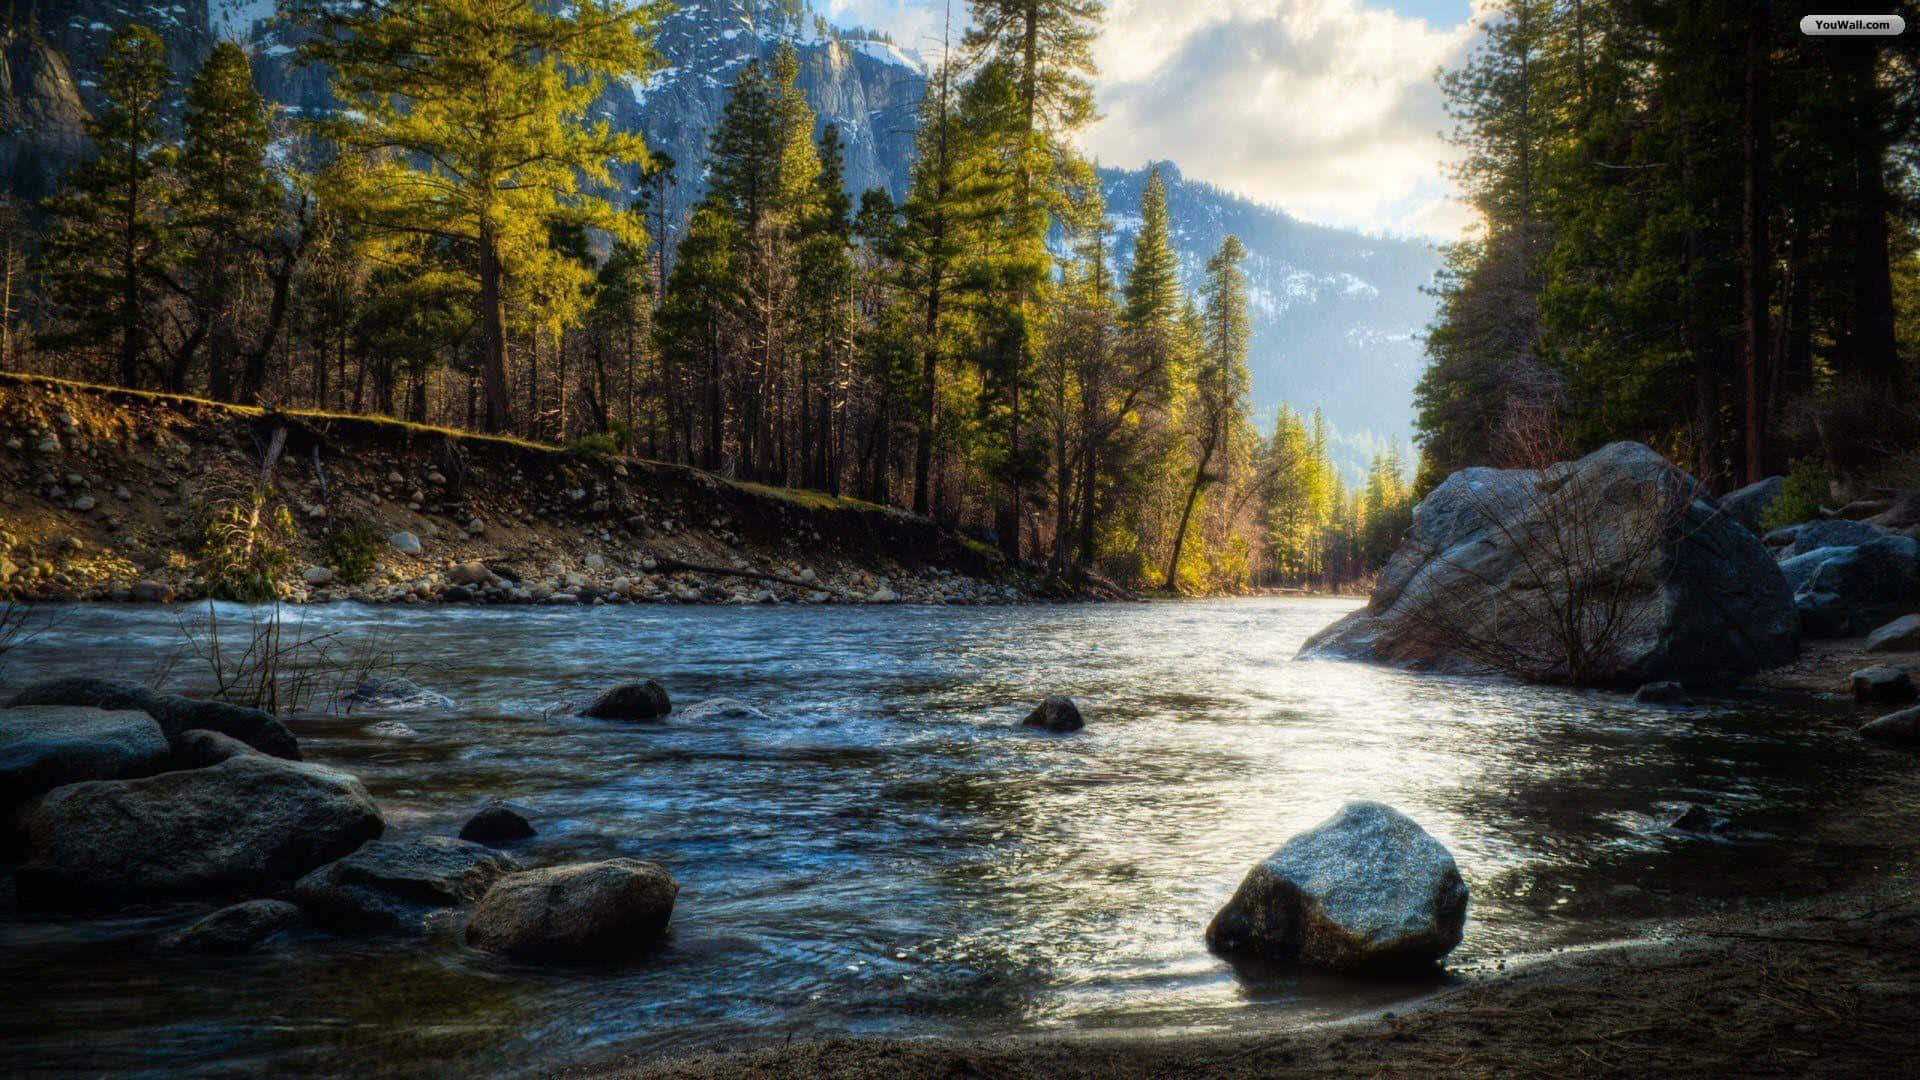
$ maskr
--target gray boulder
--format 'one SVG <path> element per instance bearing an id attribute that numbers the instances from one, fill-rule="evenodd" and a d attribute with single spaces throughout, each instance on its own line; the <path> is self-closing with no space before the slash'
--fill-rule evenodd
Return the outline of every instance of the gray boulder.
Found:
<path id="1" fill-rule="evenodd" d="M 245 755 L 265 756 L 251 746 L 221 733 L 195 729 L 183 733 L 173 744 L 172 767 L 180 769 L 196 769 L 218 764 L 236 756 Z"/>
<path id="2" fill-rule="evenodd" d="M 341 699 L 352 710 L 390 712 L 453 708 L 454 702 L 447 696 L 420 686 L 408 679 L 399 677 L 381 677 L 361 681 Z"/>
<path id="3" fill-rule="evenodd" d="M 1865 649 L 1869 652 L 1891 652 L 1920 651 L 1920 614 L 1908 614 L 1886 623 L 1869 633 Z"/>
<path id="4" fill-rule="evenodd" d="M 1722 511 L 1751 530 L 1760 533 L 1760 523 L 1767 510 L 1784 490 L 1786 482 L 1785 476 L 1772 476 L 1723 495 L 1719 500 Z"/>
<path id="5" fill-rule="evenodd" d="M 1216 951 L 1341 971 L 1417 968 L 1437 963 L 1461 941 L 1469 893 L 1449 852 L 1407 816 L 1381 803 L 1355 801 L 1314 829 L 1294 837 L 1250 872 L 1232 898 L 1207 926 L 1206 941 Z"/>
<path id="6" fill-rule="evenodd" d="M 1757 536 L 1719 510 L 1696 482 L 1645 445 L 1622 442 L 1541 471 L 1474 468 L 1454 473 L 1416 506 L 1407 538 L 1383 568 L 1369 604 L 1309 638 L 1301 657 L 1364 660 L 1453 673 L 1501 672 L 1529 679 L 1636 685 L 1648 682 L 1728 683 L 1795 657 L 1800 623 L 1787 582 Z M 1577 650 L 1559 633 L 1573 611 L 1588 629 Z M 1577 673 L 1568 657 L 1582 657 Z"/>
<path id="7" fill-rule="evenodd" d="M 657 681 L 649 680 L 620 684 L 576 705 L 573 711 L 575 715 L 593 718 L 628 720 L 650 720 L 665 716 L 671 711 L 671 703 L 666 691 Z"/>
<path id="8" fill-rule="evenodd" d="M 333 769 L 245 753 L 212 766 L 133 780 L 83 782 L 54 789 L 26 816 L 27 859 L 18 872 L 21 898 L 44 902 L 112 903 L 182 895 L 257 895 L 278 890 L 313 869 L 346 855 L 383 832 L 385 821 L 358 779 Z"/>
<path id="9" fill-rule="evenodd" d="M 1791 545 L 1797 537 L 1803 527 L 1797 524 L 1776 529 L 1766 533 L 1763 537 L 1763 543 L 1768 547 L 1774 549 L 1783 549 Z M 1776 553 L 1783 557 L 1784 553 Z"/>
<path id="10" fill-rule="evenodd" d="M 112 679 L 70 678 L 37 683 L 16 694 L 9 706 L 54 705 L 90 706 L 110 710 L 138 710 L 151 715 L 171 742 L 187 731 L 197 729 L 214 731 L 236 738 L 274 757 L 299 760 L 298 740 L 282 722 L 267 712 L 216 701 L 206 701 L 157 692 L 137 683 Z"/>
<path id="11" fill-rule="evenodd" d="M 459 834 L 461 839 L 493 847 L 501 847 L 536 835 L 536 831 L 520 808 L 499 800 L 492 800 L 482 807 L 461 827 Z"/>
<path id="12" fill-rule="evenodd" d="M 0 806 L 24 801 L 60 786 L 87 780 L 118 779 L 149 774 L 163 767 L 169 754 L 168 742 L 153 718 L 141 711 L 113 711 L 81 706 L 29 706 L 0 710 Z"/>
<path id="13" fill-rule="evenodd" d="M 657 942 L 665 933 L 679 888 L 675 880 L 660 866 L 625 857 L 600 862 L 568 865 L 505 875 L 482 898 L 467 927 L 467 941 L 477 949 L 527 961 L 601 959 L 631 954 Z"/>
<path id="14" fill-rule="evenodd" d="M 1920 542 L 1909 537 L 1885 535 L 1838 553 L 1820 563 L 1794 597 L 1806 635 L 1817 637 L 1845 637 L 1865 634 L 1894 617 L 1911 610 L 1920 599 Z"/>
<path id="15" fill-rule="evenodd" d="M 1783 551 L 1782 558 L 1790 558 L 1825 547 L 1855 547 L 1888 535 L 1887 531 L 1869 523 L 1844 519 L 1827 519 L 1803 523 L 1798 527 L 1792 541 Z"/>
<path id="16" fill-rule="evenodd" d="M 770 719 L 764 712 L 731 698 L 722 697 L 703 700 L 678 710 L 674 715 L 680 722 L 756 722 Z"/>
<path id="17" fill-rule="evenodd" d="M 256 899 L 224 907 L 162 939 L 159 946 L 162 952 L 213 955 L 227 955 L 251 952 L 271 937 L 297 924 L 301 916 L 300 908 L 290 902 L 274 899 Z"/>
<path id="18" fill-rule="evenodd" d="M 1901 710 L 1878 718 L 1862 726 L 1858 731 L 1862 736 L 1872 740 L 1903 748 L 1920 748 L 1920 707 Z"/>
<path id="19" fill-rule="evenodd" d="M 1920 696 L 1913 681 L 1904 669 L 1887 666 L 1875 666 L 1854 671 L 1849 678 L 1850 691 L 1854 702 L 1862 704 L 1904 704 L 1915 700 Z"/>
<path id="20" fill-rule="evenodd" d="M 1053 733 L 1069 733 L 1080 730 L 1085 724 L 1075 703 L 1068 697 L 1061 695 L 1049 695 L 1022 720 L 1023 726 L 1040 728 Z"/>
<path id="21" fill-rule="evenodd" d="M 1831 558 L 1854 551 L 1852 547 L 1827 547 L 1816 549 L 1781 561 L 1780 568 L 1791 589 L 1797 594 L 1806 588 L 1817 570 Z"/>
<path id="22" fill-rule="evenodd" d="M 423 836 L 414 838 L 374 841 L 343 858 L 304 875 L 294 886 L 294 899 L 323 923 L 384 930 L 413 926 L 431 909 L 454 907 L 477 900 L 500 875 L 513 869 L 511 858 L 477 843 L 443 836 Z"/>

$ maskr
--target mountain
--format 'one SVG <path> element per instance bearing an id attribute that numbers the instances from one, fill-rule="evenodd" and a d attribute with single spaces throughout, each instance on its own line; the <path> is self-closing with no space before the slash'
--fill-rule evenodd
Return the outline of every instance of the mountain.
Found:
<path id="1" fill-rule="evenodd" d="M 1335 457 L 1350 481 L 1362 476 L 1370 454 L 1396 436 L 1404 441 L 1411 435 L 1411 392 L 1425 364 L 1419 336 L 1433 315 L 1434 299 L 1425 293 L 1439 267 L 1438 253 L 1425 241 L 1373 236 L 1299 221 L 1280 211 L 1183 175 L 1172 162 L 1157 163 L 1166 190 L 1170 232 L 1186 285 L 1198 290 L 1206 260 L 1229 234 L 1245 244 L 1252 338 L 1249 358 L 1253 403 L 1262 423 L 1283 403 L 1305 412 L 1319 406 L 1334 432 Z M 1115 232 L 1115 256 L 1120 265 L 1130 261 L 1148 167 L 1130 171 L 1100 169 L 1102 188 Z"/>
<path id="2" fill-rule="evenodd" d="M 1253 395 L 1262 418 L 1283 401 L 1305 411 L 1320 405 L 1335 432 L 1339 460 L 1350 477 L 1362 472 L 1369 452 L 1410 431 L 1410 394 L 1422 366 L 1418 333 L 1432 315 L 1432 299 L 1421 291 L 1438 268 L 1438 255 L 1426 244 L 1303 223 L 1276 209 L 1181 175 L 1171 163 L 1161 163 L 1175 242 L 1189 286 L 1197 286 L 1205 260 L 1229 232 L 1246 244 L 1251 295 Z M 739 70 L 752 58 L 769 58 L 782 41 L 794 42 L 800 62 L 799 84 L 824 124 L 837 124 L 846 147 L 848 185 L 855 192 L 878 186 L 903 194 L 926 71 L 919 56 L 886 41 L 832 31 L 793 0 L 687 0 L 659 28 L 660 71 L 610 86 L 594 109 L 615 126 L 644 133 L 650 146 L 675 158 L 679 180 L 670 210 L 682 210 L 700 197 L 706 143 Z M 161 32 L 172 68 L 184 81 L 219 38 L 247 43 L 262 93 L 292 114 L 331 108 L 323 72 L 294 65 L 300 30 L 274 23 L 275 0 L 41 0 L 36 14 L 16 15 L 6 44 L 6 97 L 0 99 L 0 166 L 14 191 L 37 197 L 79 149 L 81 106 L 92 104 L 98 58 L 114 29 L 135 19 Z M 1119 258 L 1129 259 L 1145 171 L 1101 170 Z"/>

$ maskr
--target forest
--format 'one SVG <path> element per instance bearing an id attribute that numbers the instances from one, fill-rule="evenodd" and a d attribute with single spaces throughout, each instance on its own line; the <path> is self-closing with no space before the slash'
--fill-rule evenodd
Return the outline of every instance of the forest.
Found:
<path id="1" fill-rule="evenodd" d="M 1342 482 L 1318 414 L 1285 409 L 1258 426 L 1248 403 L 1246 290 L 1238 241 L 1223 242 L 1198 289 L 1183 288 L 1169 240 L 1164 188 L 1155 178 L 1136 209 L 1145 223 L 1129 266 L 1116 265 L 1097 180 L 1073 140 L 1095 114 L 1090 49 L 1104 12 L 1087 0 L 981 1 L 930 72 L 907 192 L 845 191 L 839 131 L 819 122 L 797 87 L 791 46 L 741 66 L 703 162 L 678 163 L 592 114 L 609 81 L 642 78 L 661 63 L 649 44 L 664 7 L 605 0 L 557 11 L 487 0 L 337 4 L 310 0 L 282 12 L 310 31 L 302 59 L 325 70 L 340 108 L 320 117 L 276 112 L 255 93 L 245 50 L 221 43 L 183 88 L 171 85 L 158 37 L 136 24 L 116 33 L 103 60 L 102 106 L 86 125 L 94 148 L 44 205 L 8 209 L 5 366 L 238 402 L 381 415 L 694 465 L 745 480 L 831 492 L 933 516 L 1067 580 L 1089 574 L 1131 587 L 1212 594 L 1260 584 L 1351 585 L 1390 552 L 1409 510 L 1408 468 L 1398 450 L 1380 455 L 1362 486 Z M 680 183 L 703 183 L 704 196 L 677 221 L 666 197 Z"/>
<path id="2" fill-rule="evenodd" d="M 1427 343 L 1431 365 L 1418 391 L 1422 491 L 1462 464 L 1507 461 L 1543 426 L 1579 451 L 1622 437 L 1644 441 L 1685 465 L 1716 493 L 1786 472 L 1807 500 L 1832 505 L 1920 478 L 1914 379 L 1920 343 L 1920 37 L 1809 37 L 1799 31 L 1800 12 L 1766 0 L 1656 4 L 1620 0 L 1506 0 L 1494 6 L 1471 61 L 1442 77 L 1463 159 L 1455 179 L 1485 221 L 1482 231 L 1448 250 L 1441 313 Z"/>

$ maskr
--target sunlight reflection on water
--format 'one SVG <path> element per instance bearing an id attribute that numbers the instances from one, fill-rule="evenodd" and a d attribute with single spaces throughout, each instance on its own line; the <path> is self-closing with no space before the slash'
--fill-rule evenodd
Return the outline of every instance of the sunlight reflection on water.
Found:
<path id="1" fill-rule="evenodd" d="M 1287 974 L 1243 975 L 1205 951 L 1200 932 L 1251 863 L 1355 797 L 1401 807 L 1453 850 L 1474 893 L 1462 962 L 1768 885 L 1836 872 L 1847 853 L 1800 851 L 1787 838 L 1872 769 L 1842 726 L 1797 710 L 1730 703 L 1677 713 L 1636 706 L 1625 698 L 1290 660 L 1302 638 L 1353 606 L 1351 601 L 1274 599 L 1184 604 L 999 608 L 313 608 L 307 629 L 383 633 L 415 678 L 459 703 L 449 715 L 406 715 L 414 739 L 369 735 L 372 716 L 303 715 L 296 722 L 308 758 L 360 774 L 397 830 L 452 831 L 484 796 L 506 795 L 535 808 L 540 835 L 515 854 L 530 864 L 627 854 L 662 862 L 683 886 L 664 952 L 619 971 L 531 971 L 461 949 L 454 919 L 429 943 L 308 936 L 266 956 L 213 963 L 152 959 L 149 941 L 192 911 L 88 922 L 10 917 L 0 928 L 0 979 L 37 987 L 30 1010 L 0 1019 L 0 1047 L 11 1061 L 108 1069 L 421 1068 L 512 1072 L 620 1049 L 647 1052 L 831 1033 L 953 1034 L 1116 1027 L 1214 1028 L 1380 1004 L 1414 991 Z M 10 678 L 142 671 L 177 638 L 176 615 L 157 608 L 76 608 L 17 657 Z M 770 714 L 759 723 L 632 725 L 542 717 L 555 702 L 610 680 L 659 677 L 680 704 L 725 694 Z M 1090 717 L 1085 732 L 1065 739 L 1018 729 L 1017 719 L 1045 692 L 1072 694 Z M 1692 800 L 1738 819 L 1747 843 L 1690 839 L 1659 827 Z M 1646 890 L 1630 903 L 1607 892 L 1623 883 Z"/>

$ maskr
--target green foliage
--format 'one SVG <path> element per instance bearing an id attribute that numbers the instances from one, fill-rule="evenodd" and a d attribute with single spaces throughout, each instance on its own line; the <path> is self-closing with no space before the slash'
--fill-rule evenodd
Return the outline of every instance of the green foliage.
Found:
<path id="1" fill-rule="evenodd" d="M 1824 462 L 1815 458 L 1801 458 L 1794 461 L 1780 495 L 1768 505 L 1761 518 L 1760 525 L 1763 532 L 1808 521 L 1817 517 L 1823 501 L 1828 498 L 1831 476 Z"/>
<path id="2" fill-rule="evenodd" d="M 569 449 L 574 453 L 584 457 L 599 459 L 616 456 L 620 451 L 620 443 L 615 434 L 610 432 L 595 432 L 580 437 L 569 443 Z"/>
<path id="3" fill-rule="evenodd" d="M 196 569 L 211 598 L 246 603 L 262 603 L 276 600 L 291 568 L 291 557 L 285 545 L 293 530 L 291 513 L 264 492 L 254 491 L 244 495 L 197 506 L 182 546 L 196 561 Z"/>
<path id="4" fill-rule="evenodd" d="M 349 521 L 337 525 L 330 532 L 325 542 L 324 557 L 327 565 L 334 570 L 337 578 L 342 584 L 359 585 L 370 579 L 377 568 L 384 542 L 379 532 L 367 523 L 359 521 Z"/>

